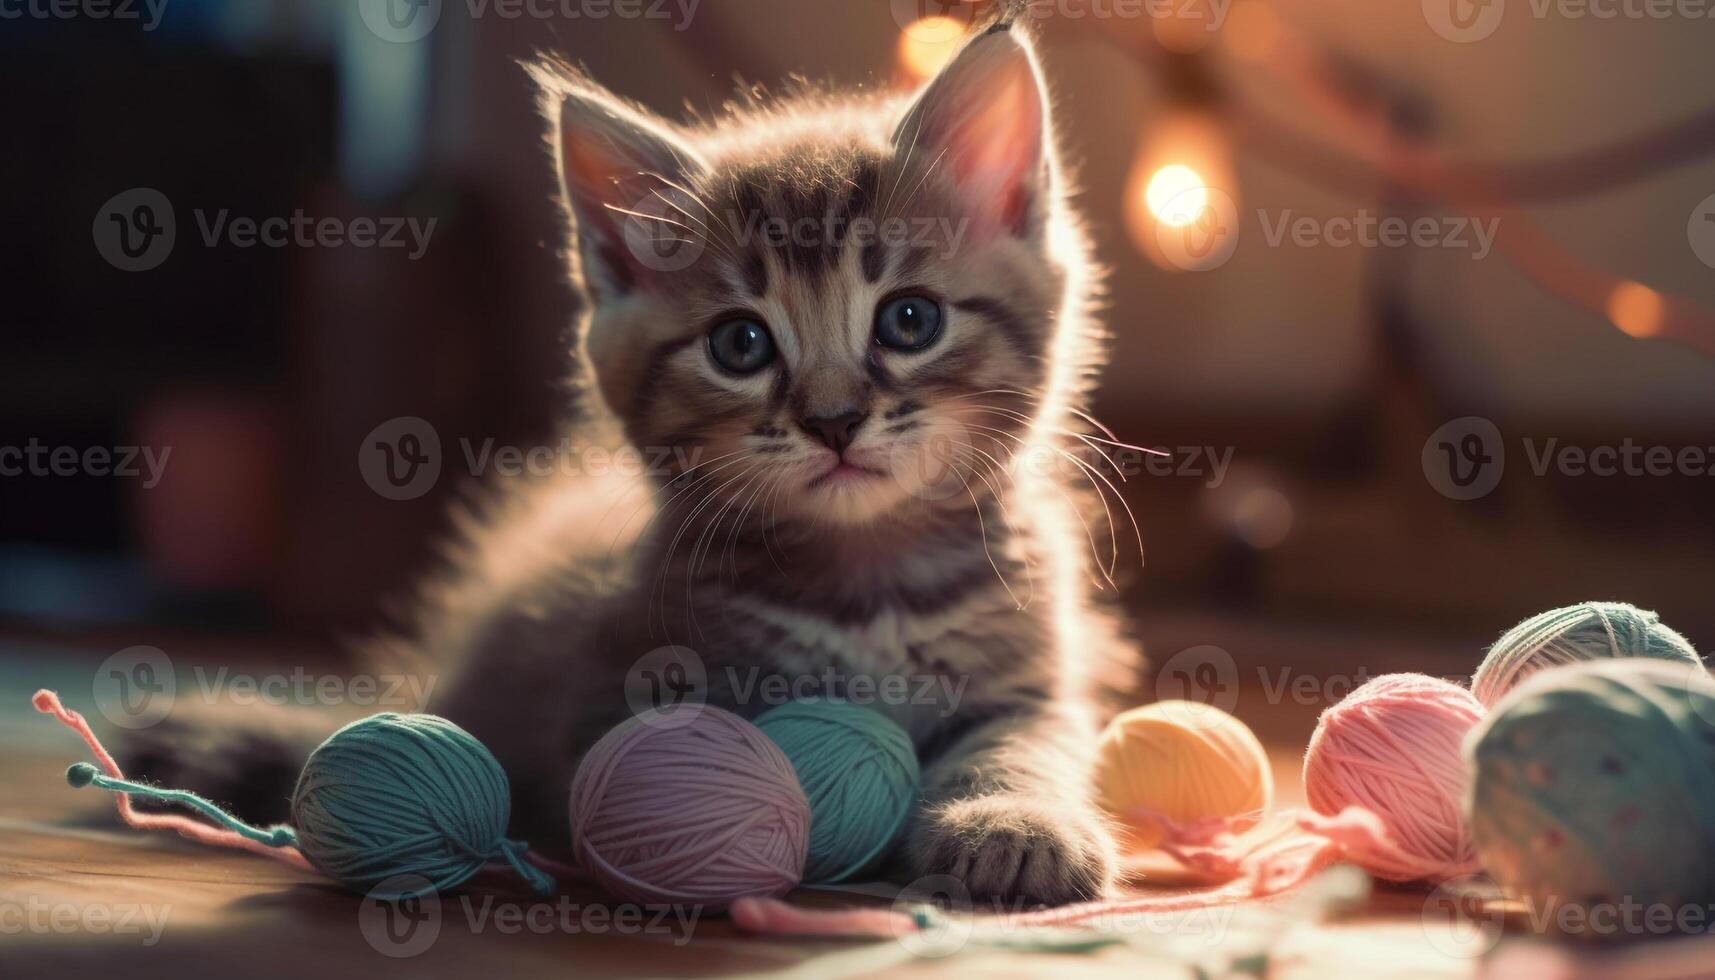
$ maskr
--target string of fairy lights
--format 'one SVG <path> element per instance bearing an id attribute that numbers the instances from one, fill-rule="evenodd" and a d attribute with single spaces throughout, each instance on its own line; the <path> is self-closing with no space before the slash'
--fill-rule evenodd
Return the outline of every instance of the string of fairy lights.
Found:
<path id="1" fill-rule="evenodd" d="M 1352 187 L 1385 185 L 1480 219 L 1500 218 L 1495 246 L 1527 280 L 1569 304 L 1602 317 L 1631 337 L 1675 340 L 1715 355 L 1715 313 L 1692 301 L 1601 269 L 1561 245 L 1521 208 L 1521 204 L 1573 198 L 1646 177 L 1715 153 L 1715 111 L 1704 111 L 1665 127 L 1567 156 L 1526 161 L 1464 161 L 1451 158 L 1427 137 L 1400 122 L 1402 95 L 1391 98 L 1388 80 L 1324 48 L 1284 21 L 1268 0 L 1235 0 L 1218 32 L 1203 19 L 1212 15 L 1208 4 L 1178 5 L 1172 16 L 1131 19 L 1078 19 L 1085 30 L 1124 51 L 1158 81 L 1171 106 L 1143 136 L 1125 193 L 1124 219 L 1140 251 L 1164 268 L 1195 268 L 1181 261 L 1162 261 L 1160 231 L 1203 219 L 1222 201 L 1231 209 L 1238 190 L 1232 166 L 1234 146 L 1334 192 L 1349 193 Z M 899 69 L 909 82 L 929 77 L 957 48 L 983 0 L 971 0 L 967 16 L 929 15 L 907 25 L 899 41 Z M 1302 106 L 1314 129 L 1287 124 L 1230 96 L 1214 70 L 1216 56 L 1264 73 Z"/>

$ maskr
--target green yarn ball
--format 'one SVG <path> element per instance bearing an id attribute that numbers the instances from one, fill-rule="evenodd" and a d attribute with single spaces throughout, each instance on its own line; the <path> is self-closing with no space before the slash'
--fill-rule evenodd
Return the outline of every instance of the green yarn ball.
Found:
<path id="1" fill-rule="evenodd" d="M 807 883 L 830 883 L 851 879 L 880 864 L 898 840 L 918 797 L 920 772 L 911 737 L 895 722 L 875 710 L 842 701 L 806 698 L 773 708 L 756 719 L 755 723 L 787 756 L 811 805 L 811 827 L 804 879 Z"/>
<path id="2" fill-rule="evenodd" d="M 1485 707 L 1493 708 L 1506 693 L 1531 676 L 1546 668 L 1597 659 L 1651 658 L 1701 665 L 1699 654 L 1682 635 L 1660 622 L 1656 613 L 1621 602 L 1586 602 L 1545 612 L 1525 620 L 1504 634 L 1491 648 L 1471 681 L 1472 692 Z"/>
<path id="3" fill-rule="evenodd" d="M 1593 935 L 1611 934 L 1628 907 L 1681 909 L 1715 903 L 1715 682 L 1699 667 L 1644 659 L 1590 661 L 1540 673 L 1509 694 L 1473 735 L 1466 752 L 1472 779 L 1466 810 L 1482 864 L 1511 895 L 1529 902 L 1532 915 L 1549 915 L 1557 928 Z"/>
<path id="4" fill-rule="evenodd" d="M 509 863 L 541 894 L 552 888 L 552 881 L 522 860 L 526 845 L 505 839 L 510 813 L 510 785 L 498 761 L 474 736 L 447 720 L 432 715 L 383 713 L 354 722 L 335 732 L 312 753 L 300 775 L 292 798 L 291 818 L 302 854 L 319 870 L 351 888 L 389 899 L 458 887 L 492 861 Z"/>

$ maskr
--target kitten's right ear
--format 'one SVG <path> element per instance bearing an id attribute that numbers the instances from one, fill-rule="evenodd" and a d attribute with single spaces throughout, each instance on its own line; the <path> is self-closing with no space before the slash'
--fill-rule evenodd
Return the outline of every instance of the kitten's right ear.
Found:
<path id="1" fill-rule="evenodd" d="M 596 304 L 617 300 L 657 282 L 663 273 L 680 270 L 694 260 L 702 235 L 683 189 L 706 170 L 706 163 L 667 124 L 632 106 L 570 69 L 555 65 L 532 69 L 542 87 L 543 109 L 552 122 L 553 141 L 564 197 L 572 217 L 582 279 Z"/>

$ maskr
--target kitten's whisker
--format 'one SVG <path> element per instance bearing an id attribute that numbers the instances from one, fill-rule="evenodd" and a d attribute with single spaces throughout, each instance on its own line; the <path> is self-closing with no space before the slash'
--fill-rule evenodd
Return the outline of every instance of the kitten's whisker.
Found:
<path id="1" fill-rule="evenodd" d="M 655 503 L 658 497 L 684 478 L 701 468 L 743 455 L 746 451 L 742 449 L 718 456 L 713 459 L 697 463 L 662 482 L 659 487 L 633 509 L 614 535 L 615 545 L 610 545 L 608 556 L 610 560 L 613 556 L 613 549 L 622 537 L 626 528 L 642 509 Z M 669 500 L 665 506 L 655 512 L 645 524 L 645 530 L 671 506 L 674 500 Z M 704 474 L 687 485 L 679 487 L 680 492 L 688 491 L 710 474 Z"/>
<path id="2" fill-rule="evenodd" d="M 732 574 L 729 581 L 736 583 L 740 571 L 737 562 L 737 537 L 743 529 L 753 507 L 766 492 L 779 484 L 780 478 L 778 472 L 771 473 L 764 471 L 750 497 L 735 518 L 722 559 L 717 565 L 717 576 L 723 567 L 730 567 Z"/>
<path id="3" fill-rule="evenodd" d="M 1051 426 L 1032 420 L 1020 413 L 1015 413 L 991 406 L 967 406 L 975 411 L 999 415 L 1038 428 L 1050 434 L 1073 437 L 1083 442 L 1110 466 L 1123 482 L 1129 482 L 1125 473 L 1116 460 L 1103 449 L 1098 440 L 1083 433 Z"/>
<path id="4" fill-rule="evenodd" d="M 1134 515 L 1120 490 L 1108 478 L 1092 465 L 1052 443 L 1044 441 L 1039 444 L 1072 462 L 1086 474 L 1086 479 L 1097 478 L 1111 490 L 1124 508 L 1134 530 L 1142 559 L 1142 547 L 1141 532 Z M 1117 569 L 1118 550 L 1117 545 L 1117 534 L 1111 508 L 1101 487 L 1091 480 L 1092 486 L 1096 491 L 1107 515 L 1111 544 L 1111 550 L 1109 564 L 1105 571 L 1106 576 L 1112 580 Z M 966 423 L 974 427 L 981 427 L 974 423 Z"/>
<path id="5" fill-rule="evenodd" d="M 901 211 L 913 203 L 928 179 L 944 159 L 949 150 L 944 148 L 931 163 L 917 183 L 899 207 Z"/>
<path id="6" fill-rule="evenodd" d="M 654 190 L 654 195 L 664 203 L 684 216 L 687 221 L 695 222 L 702 232 L 701 238 L 705 244 L 719 251 L 721 255 L 736 264 L 739 260 L 732 249 L 728 248 L 724 242 L 717 240 L 713 237 L 713 230 L 704 222 L 694 216 L 664 195 L 658 190 Z"/>
<path id="7" fill-rule="evenodd" d="M 652 517 L 652 521 L 672 512 L 674 506 L 687 494 L 716 477 L 721 471 L 748 460 L 748 453 L 738 451 L 721 458 L 728 460 L 720 466 L 700 476 L 690 484 L 682 488 Z M 696 510 L 681 519 L 679 527 L 671 540 L 669 548 L 660 561 L 652 594 L 660 596 L 661 621 L 664 631 L 667 627 L 665 607 L 665 576 L 670 567 L 678 542 L 690 520 L 694 519 Z M 709 498 L 705 497 L 702 502 L 706 504 Z M 742 457 L 735 460 L 727 457 Z"/>
<path id="8" fill-rule="evenodd" d="M 1110 533 L 1110 557 L 1108 565 L 1104 566 L 1092 529 L 1075 502 L 1057 480 L 1044 481 L 1066 504 L 1068 509 L 1079 521 L 1084 528 L 1096 569 L 1101 573 L 1099 577 L 1095 575 L 1090 576 L 1092 584 L 1101 589 L 1103 579 L 1117 591 L 1118 585 L 1113 576 L 1112 567 L 1117 564 L 1117 538 L 1114 533 L 1111 517 L 1106 523 Z M 962 423 L 974 428 L 1012 439 L 1025 449 L 1030 448 L 1030 444 L 1015 434 L 975 423 Z M 1015 459 L 1017 454 L 1012 453 L 1010 458 Z M 1080 473 L 1087 481 L 1089 476 Z M 1048 446 L 1055 451 L 1062 452 L 1054 447 Z"/>
<path id="9" fill-rule="evenodd" d="M 700 575 L 700 571 L 714 543 L 718 539 L 719 529 L 727 513 L 738 504 L 743 494 L 760 481 L 765 474 L 761 472 L 754 472 L 744 484 L 728 497 L 714 517 L 699 535 L 693 547 L 691 557 L 691 576 L 693 580 Z M 703 545 L 704 537 L 708 537 L 709 545 Z M 717 575 L 720 568 L 717 564 Z"/>
<path id="10" fill-rule="evenodd" d="M 983 516 L 982 506 L 968 482 L 955 468 L 953 472 L 960 480 L 969 497 L 971 498 L 978 522 L 984 554 L 995 573 L 998 580 L 1018 609 L 1022 611 L 1026 606 L 1020 603 L 1015 593 L 995 559 L 989 547 L 988 539 L 987 524 Z"/>
<path id="11" fill-rule="evenodd" d="M 1164 450 L 1148 448 L 1120 441 L 1117 435 L 1112 429 L 1088 412 L 1075 406 L 1067 405 L 1065 410 L 1096 428 L 1107 437 L 1104 441 L 1121 448 L 1126 448 L 1162 456 L 1172 455 Z M 1019 395 L 1028 398 L 1040 398 L 1029 393 L 1013 389 L 991 389 L 986 392 L 977 393 L 999 393 Z M 1036 407 L 1040 407 L 1039 401 Z"/>
<path id="12" fill-rule="evenodd" d="M 696 505 L 680 524 L 669 544 L 668 550 L 661 563 L 657 576 L 657 593 L 661 607 L 662 623 L 666 627 L 666 575 L 671 570 L 678 545 L 696 518 L 714 502 L 726 488 L 749 474 L 751 470 L 745 469 L 723 483 L 700 501 Z M 700 634 L 696 627 L 694 605 L 690 600 L 690 591 L 694 578 L 694 570 L 687 568 L 687 610 L 687 625 L 691 632 Z"/>
<path id="13" fill-rule="evenodd" d="M 919 114 L 916 119 L 911 138 L 904 153 L 900 159 L 894 182 L 888 193 L 882 212 L 886 219 L 894 218 L 893 205 L 894 198 L 915 153 L 925 120 L 925 114 Z"/>

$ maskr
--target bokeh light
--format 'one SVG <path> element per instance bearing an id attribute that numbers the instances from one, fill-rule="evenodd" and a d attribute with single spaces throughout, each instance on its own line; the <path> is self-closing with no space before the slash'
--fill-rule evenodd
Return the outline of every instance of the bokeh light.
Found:
<path id="1" fill-rule="evenodd" d="M 902 68 L 912 80 L 920 81 L 931 77 L 941 69 L 959 48 L 967 29 L 967 24 L 959 19 L 947 16 L 930 16 L 915 21 L 901 34 L 899 42 L 899 59 Z"/>
<path id="2" fill-rule="evenodd" d="M 1665 313 L 1665 303 L 1660 293 L 1638 282 L 1627 280 L 1616 285 L 1609 297 L 1607 308 L 1608 316 L 1617 327 L 1628 335 L 1640 338 L 1651 337 L 1661 332 Z"/>
<path id="3" fill-rule="evenodd" d="M 1193 221 L 1208 205 L 1208 188 L 1202 176 L 1195 170 L 1183 164 L 1175 163 L 1160 167 L 1151 177 L 1145 191 L 1145 199 L 1150 211 L 1157 220 L 1172 227 L 1181 227 Z"/>

